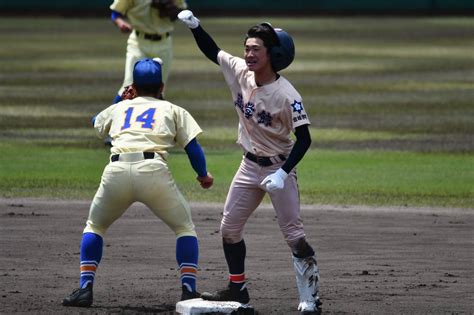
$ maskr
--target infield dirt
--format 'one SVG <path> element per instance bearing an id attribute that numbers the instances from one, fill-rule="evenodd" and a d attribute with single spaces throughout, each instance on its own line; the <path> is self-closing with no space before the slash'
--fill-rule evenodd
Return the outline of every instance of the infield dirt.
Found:
<path id="1" fill-rule="evenodd" d="M 469 314 L 474 313 L 474 209 L 338 206 L 302 206 L 302 214 L 308 239 L 317 251 L 319 267 L 321 272 L 321 293 L 324 314 Z M 137 314 L 141 313 L 172 314 L 181 292 L 175 257 L 175 241 L 173 233 L 143 205 L 135 204 L 110 228 L 104 240 L 103 258 L 96 276 L 93 307 L 86 309 L 61 307 L 61 300 L 78 286 L 79 268 L 79 245 L 89 206 L 89 201 L 76 201 L 33 199 L 0 199 L 1 286 L 0 312 L 4 314 L 19 313 L 49 314 L 53 313 L 84 314 Z M 246 273 L 252 304 L 259 314 L 297 314 L 297 294 L 290 253 L 278 228 L 274 212 L 270 206 L 262 205 L 252 216 L 247 224 L 245 238 L 247 245 Z M 222 204 L 192 204 L 193 217 L 200 240 L 200 265 L 198 287 L 199 291 L 211 291 L 225 287 L 227 274 L 219 233 Z"/>

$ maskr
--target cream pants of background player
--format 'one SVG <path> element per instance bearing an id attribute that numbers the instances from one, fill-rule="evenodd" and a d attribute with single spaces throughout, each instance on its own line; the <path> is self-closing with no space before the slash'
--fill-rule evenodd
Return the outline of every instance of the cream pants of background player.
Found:
<path id="1" fill-rule="evenodd" d="M 127 43 L 127 48 L 125 68 L 124 79 L 122 86 L 118 92 L 120 96 L 124 90 L 124 87 L 131 85 L 133 82 L 133 70 L 135 63 L 139 60 L 146 58 L 152 59 L 158 57 L 162 60 L 162 74 L 163 82 L 166 83 L 168 78 L 173 57 L 172 44 L 172 36 L 164 37 L 159 41 L 152 41 L 143 38 L 143 35 L 137 36 L 134 30 L 129 36 Z"/>
<path id="2" fill-rule="evenodd" d="M 134 162 L 111 162 L 105 167 L 99 188 L 92 202 L 84 233 L 91 232 L 103 236 L 111 224 L 116 220 L 136 201 L 141 202 L 147 206 L 151 211 L 174 231 L 177 237 L 186 236 L 196 236 L 195 229 L 192 219 L 189 205 L 177 187 L 165 162 L 157 153 L 155 159 L 144 159 Z"/>

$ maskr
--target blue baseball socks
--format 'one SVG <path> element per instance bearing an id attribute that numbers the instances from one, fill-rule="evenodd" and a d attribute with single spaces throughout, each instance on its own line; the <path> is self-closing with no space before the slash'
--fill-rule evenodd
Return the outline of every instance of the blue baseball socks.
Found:
<path id="1" fill-rule="evenodd" d="M 193 236 L 183 236 L 176 239 L 176 259 L 180 270 L 181 278 L 182 285 L 186 287 L 188 291 L 192 292 L 196 292 L 196 282 L 198 263 L 199 250 L 198 241 L 197 237 Z"/>
<path id="2" fill-rule="evenodd" d="M 80 288 L 85 288 L 89 283 L 93 284 L 96 271 L 99 264 L 102 256 L 103 246 L 103 241 L 102 237 L 97 234 L 93 233 L 84 233 L 81 244 L 80 253 Z"/>

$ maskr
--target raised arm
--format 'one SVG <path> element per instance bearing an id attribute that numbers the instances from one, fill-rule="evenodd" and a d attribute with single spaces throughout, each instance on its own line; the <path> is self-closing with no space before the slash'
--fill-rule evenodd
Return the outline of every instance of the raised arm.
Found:
<path id="1" fill-rule="evenodd" d="M 205 56 L 212 61 L 218 65 L 217 56 L 221 49 L 217 45 L 210 35 L 200 26 L 200 20 L 194 16 L 190 10 L 183 10 L 178 14 L 178 18 L 190 28 L 192 32 L 198 46 Z"/>

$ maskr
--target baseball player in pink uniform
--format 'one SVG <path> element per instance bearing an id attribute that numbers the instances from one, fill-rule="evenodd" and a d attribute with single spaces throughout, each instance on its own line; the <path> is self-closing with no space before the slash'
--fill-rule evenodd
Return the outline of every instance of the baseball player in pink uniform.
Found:
<path id="1" fill-rule="evenodd" d="M 244 44 L 244 59 L 234 56 L 220 49 L 209 35 L 200 25 L 200 21 L 187 9 L 177 15 L 191 30 L 199 47 L 208 59 L 219 65 L 232 94 L 234 105 L 239 118 L 238 141 L 244 152 L 240 166 L 233 179 L 225 204 L 220 228 L 223 240 L 223 248 L 229 271 L 229 282 L 227 288 L 212 294 L 208 293 L 201 294 L 203 299 L 218 301 L 235 301 L 248 304 L 250 298 L 246 287 L 245 266 L 246 248 L 243 236 L 244 226 L 251 214 L 258 206 L 267 192 L 270 196 L 282 234 L 291 250 L 300 302 L 297 308 L 304 314 L 318 314 L 321 310 L 318 292 L 319 284 L 319 274 L 314 249 L 307 243 L 300 214 L 300 205 L 296 171 L 296 166 L 311 145 L 311 139 L 308 127 L 310 123 L 300 95 L 290 83 L 277 72 L 290 65 L 294 58 L 294 46 L 292 38 L 283 30 L 274 28 L 267 22 L 249 28 Z M 290 138 L 292 131 L 296 137 L 296 142 Z"/>
<path id="2" fill-rule="evenodd" d="M 177 145 L 184 148 L 197 175 L 197 179 L 203 188 L 210 188 L 213 183 L 213 176 L 207 172 L 205 156 L 196 138 L 202 131 L 194 119 L 186 110 L 167 101 L 158 99 L 163 88 L 161 63 L 150 59 L 144 59 L 135 64 L 133 74 L 133 85 L 138 96 L 131 100 L 126 100 L 110 106 L 96 116 L 94 126 L 98 135 L 103 138 L 110 134 L 113 140 L 111 151 L 110 162 L 104 169 L 100 186 L 91 204 L 80 248 L 80 286 L 63 300 L 63 305 L 86 307 L 92 305 L 94 277 L 102 256 L 103 238 L 108 228 L 136 201 L 143 203 L 176 234 L 176 257 L 181 276 L 182 292 L 181 300 L 199 297 L 196 288 L 196 279 L 199 252 L 198 241 L 191 215 L 190 207 L 177 187 L 167 166 L 168 150 Z"/>

